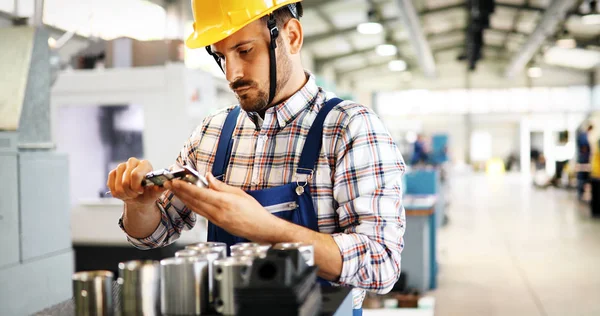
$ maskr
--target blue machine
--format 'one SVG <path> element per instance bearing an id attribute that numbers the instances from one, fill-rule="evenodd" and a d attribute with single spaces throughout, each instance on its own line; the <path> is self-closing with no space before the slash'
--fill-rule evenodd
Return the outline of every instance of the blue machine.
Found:
<path id="1" fill-rule="evenodd" d="M 408 269 L 405 269 L 409 275 L 409 283 L 416 277 L 421 278 L 428 283 L 429 290 L 437 288 L 437 267 L 436 248 L 437 229 L 441 224 L 441 220 L 443 217 L 443 211 L 444 202 L 441 188 L 440 171 L 432 168 L 430 169 L 416 169 L 405 174 L 405 194 L 410 195 L 436 195 L 435 211 L 432 215 L 422 219 L 418 217 L 407 216 L 407 230 L 405 236 L 407 246 L 405 250 L 409 250 L 408 256 L 403 256 L 403 265 Z M 405 205 L 405 209 L 411 209 L 411 205 Z M 418 222 L 425 219 L 428 222 Z M 421 271 L 426 268 L 430 271 Z M 410 241 L 414 242 L 412 248 Z M 425 249 L 416 249 L 420 247 Z M 416 259 L 413 263 L 410 261 Z M 410 258 L 412 256 L 416 258 Z"/>
<path id="2" fill-rule="evenodd" d="M 439 165 L 444 163 L 448 161 L 448 157 L 447 152 L 449 137 L 445 134 L 437 134 L 432 136 L 431 145 L 431 152 L 429 156 L 429 162 L 433 165 Z"/>

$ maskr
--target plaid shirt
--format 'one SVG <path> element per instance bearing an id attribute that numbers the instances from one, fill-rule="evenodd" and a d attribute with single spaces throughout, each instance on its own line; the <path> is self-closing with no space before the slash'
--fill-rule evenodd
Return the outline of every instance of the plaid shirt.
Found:
<path id="1" fill-rule="evenodd" d="M 386 294 L 399 278 L 405 226 L 405 214 L 402 202 L 401 180 L 405 169 L 405 164 L 392 138 L 378 117 L 368 108 L 345 100 L 329 113 L 324 123 L 323 142 L 314 177 L 310 184 L 314 204 L 317 211 L 319 232 L 332 235 L 339 248 L 343 261 L 341 276 L 337 283 L 354 287 L 354 308 L 361 307 L 366 290 Z M 317 86 L 314 78 L 310 76 L 306 85 L 285 102 L 268 109 L 263 120 L 255 113 L 240 112 L 235 130 L 231 157 L 225 178 L 227 184 L 247 190 L 254 190 L 283 185 L 294 181 L 296 169 L 308 130 L 325 101 L 333 97 Z M 162 213 L 162 220 L 155 232 L 147 238 L 137 239 L 128 236 L 128 241 L 138 248 L 147 249 L 168 245 L 178 239 L 183 230 L 190 230 L 196 223 L 195 215 L 176 197 L 168 191 L 157 201 Z M 212 169 L 221 129 L 231 107 L 214 115 L 207 117 L 186 142 L 177 159 L 178 163 L 185 163 L 192 166 L 202 174 Z"/>

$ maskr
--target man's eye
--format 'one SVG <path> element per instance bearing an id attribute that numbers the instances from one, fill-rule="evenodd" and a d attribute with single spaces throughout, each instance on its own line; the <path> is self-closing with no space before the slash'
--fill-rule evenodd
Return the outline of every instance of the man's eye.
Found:
<path id="1" fill-rule="evenodd" d="M 247 54 L 253 49 L 246 49 L 248 50 L 244 50 L 240 51 L 240 54 Z"/>

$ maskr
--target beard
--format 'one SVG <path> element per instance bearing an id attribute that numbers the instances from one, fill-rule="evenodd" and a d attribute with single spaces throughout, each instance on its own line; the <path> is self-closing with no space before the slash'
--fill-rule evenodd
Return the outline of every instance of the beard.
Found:
<path id="1" fill-rule="evenodd" d="M 247 112 L 263 112 L 273 105 L 269 104 L 268 105 L 270 88 L 270 78 L 261 84 L 255 82 L 257 81 L 240 79 L 234 82 L 229 86 L 233 89 L 245 87 L 251 88 L 238 93 L 235 93 L 242 109 Z M 278 45 L 282 48 L 277 53 L 277 76 L 275 96 L 277 96 L 281 90 L 289 81 L 291 77 L 292 67 L 291 61 L 285 50 L 284 45 Z"/>

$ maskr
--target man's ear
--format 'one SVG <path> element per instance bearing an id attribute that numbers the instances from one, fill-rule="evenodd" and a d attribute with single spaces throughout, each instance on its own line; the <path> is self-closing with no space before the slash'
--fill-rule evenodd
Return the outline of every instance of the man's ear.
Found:
<path id="1" fill-rule="evenodd" d="M 298 54 L 302 48 L 303 42 L 303 31 L 301 23 L 296 19 L 292 18 L 284 25 L 284 29 L 286 34 L 287 40 L 289 47 L 289 54 Z"/>

